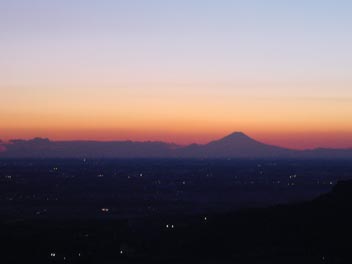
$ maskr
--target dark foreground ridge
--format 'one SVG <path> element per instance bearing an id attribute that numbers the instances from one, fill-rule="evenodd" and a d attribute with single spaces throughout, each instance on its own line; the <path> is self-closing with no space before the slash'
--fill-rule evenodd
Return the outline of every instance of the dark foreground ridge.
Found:
<path id="1" fill-rule="evenodd" d="M 287 158 L 310 159 L 352 159 L 352 149 L 326 149 L 320 148 L 316 149 L 299 151 L 270 145 L 259 142 L 249 137 L 241 132 L 235 132 L 221 139 L 216 140 L 204 145 L 193 144 L 185 147 L 163 142 L 151 142 L 115 141 L 106 142 L 92 141 L 50 141 L 49 139 L 37 138 L 30 140 L 13 140 L 8 143 L 0 143 L 0 158 Z"/>
<path id="2" fill-rule="evenodd" d="M 314 263 L 351 263 L 352 242 L 350 243 L 352 232 L 352 181 L 345 181 L 337 184 L 332 191 L 312 201 L 297 204 L 277 206 L 264 209 L 248 209 L 233 213 L 178 217 L 166 217 L 154 219 L 116 220 L 101 219 L 89 220 L 45 220 L 9 221 L 1 220 L 1 253 L 2 263 L 168 263 Z"/>

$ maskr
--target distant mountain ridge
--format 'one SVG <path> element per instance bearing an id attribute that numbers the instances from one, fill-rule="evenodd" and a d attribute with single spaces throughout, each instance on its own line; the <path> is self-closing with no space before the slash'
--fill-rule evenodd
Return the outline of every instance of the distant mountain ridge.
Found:
<path id="1" fill-rule="evenodd" d="M 241 132 L 234 132 L 220 139 L 202 145 L 196 144 L 192 144 L 184 147 L 176 144 L 153 141 L 140 142 L 128 141 L 110 141 L 106 142 L 94 141 L 51 141 L 45 138 L 36 138 L 29 140 L 12 140 L 8 143 L 4 143 L 0 141 L 0 158 L 104 158 L 301 158 L 308 159 L 313 158 L 352 159 L 352 149 L 336 149 L 320 148 L 309 150 L 293 150 L 263 143 L 255 140 Z"/>
<path id="2" fill-rule="evenodd" d="M 237 157 L 241 158 L 262 157 L 279 157 L 283 155 L 288 155 L 291 150 L 275 146 L 265 144 L 257 141 L 253 139 L 241 132 L 235 132 L 229 135 L 228 135 L 223 138 L 216 140 L 204 145 L 200 145 L 194 146 L 191 149 L 187 147 L 183 149 L 183 155 L 187 155 L 199 157 L 213 157 L 218 158 Z"/>

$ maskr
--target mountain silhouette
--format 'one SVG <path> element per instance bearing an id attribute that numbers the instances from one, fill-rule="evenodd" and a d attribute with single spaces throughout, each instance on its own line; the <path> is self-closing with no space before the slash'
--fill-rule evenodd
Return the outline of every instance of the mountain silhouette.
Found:
<path id="1" fill-rule="evenodd" d="M 255 147 L 262 146 L 263 144 L 253 139 L 241 132 L 235 132 L 222 138 L 218 140 L 213 141 L 207 144 L 207 146 L 216 146 L 224 148 L 230 147 L 241 148 Z"/>
<path id="2" fill-rule="evenodd" d="M 44 138 L 35 138 L 31 140 L 12 140 L 8 143 L 0 142 L 0 158 L 81 158 L 85 157 L 94 158 L 293 158 L 314 159 L 318 158 L 329 159 L 352 159 L 352 149 L 334 149 L 320 148 L 308 150 L 294 150 L 271 145 L 260 142 L 252 138 L 241 132 L 234 132 L 224 137 L 202 145 L 198 144 L 192 144 L 185 147 L 169 143 L 146 141 L 148 142 L 116 141 L 103 142 L 95 141 L 54 141 Z"/>
<path id="3" fill-rule="evenodd" d="M 107 142 L 91 141 L 51 141 L 48 139 L 36 138 L 31 140 L 13 140 L 9 143 L 4 145 L 5 151 L 0 152 L 0 157 L 17 158 L 147 158 L 166 157 L 170 156 L 170 151 L 178 145 L 159 142 L 144 142 L 122 141 L 111 141 Z"/>
<path id="4" fill-rule="evenodd" d="M 262 143 L 251 138 L 245 134 L 241 132 L 234 132 L 218 140 L 216 140 L 204 145 L 195 145 L 185 148 L 181 151 L 184 156 L 194 157 L 215 158 L 225 158 L 230 157 L 245 158 L 268 157 L 275 157 L 288 156 L 292 155 L 296 151 L 283 148 Z"/>

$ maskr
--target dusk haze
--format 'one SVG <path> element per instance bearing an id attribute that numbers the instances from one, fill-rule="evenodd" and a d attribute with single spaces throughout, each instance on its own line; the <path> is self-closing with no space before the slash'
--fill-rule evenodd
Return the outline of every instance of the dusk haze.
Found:
<path id="1" fill-rule="evenodd" d="M 0 264 L 326 264 L 352 263 L 352 0 L 0 0 Z"/>
<path id="2" fill-rule="evenodd" d="M 196 0 L 164 1 L 160 0 L 140 1 L 91 1 L 4 0 L 0 5 L 0 89 L 1 93 L 0 116 L 0 138 L 5 141 L 9 139 L 43 137 L 55 140 L 110 140 L 165 141 L 179 144 L 206 143 L 235 131 L 243 131 L 262 141 L 276 145 L 298 149 L 321 147 L 352 148 L 352 74 L 352 35 L 348 33 L 352 26 L 352 3 L 348 1 L 300 1 L 204 1 Z"/>

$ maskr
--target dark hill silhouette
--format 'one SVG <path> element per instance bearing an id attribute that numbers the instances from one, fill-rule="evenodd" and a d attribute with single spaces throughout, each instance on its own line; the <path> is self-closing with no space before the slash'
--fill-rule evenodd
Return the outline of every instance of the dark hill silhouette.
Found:
<path id="1" fill-rule="evenodd" d="M 198 256 L 199 258 L 210 259 L 217 263 L 236 263 L 351 263 L 352 258 L 350 254 L 352 247 L 350 241 L 352 230 L 351 222 L 352 218 L 350 212 L 352 208 L 352 181 L 345 181 L 337 184 L 332 191 L 313 200 L 295 204 L 274 206 L 269 208 L 255 209 L 247 209 L 226 214 L 209 215 L 206 225 L 199 225 L 198 222 L 185 228 L 178 235 L 169 240 L 170 244 L 162 248 L 166 252 L 165 247 L 172 252 L 183 252 L 185 260 L 192 256 Z M 182 241 L 181 245 L 173 241 Z"/>
<path id="2" fill-rule="evenodd" d="M 351 250 L 352 222 L 352 181 L 345 181 L 337 184 L 332 191 L 311 201 L 265 208 L 255 208 L 226 213 L 212 213 L 205 215 L 193 215 L 189 216 L 165 215 L 153 218 L 137 219 L 112 219 L 100 217 L 96 219 L 87 218 L 67 220 L 54 217 L 20 219 L 0 221 L 0 241 L 3 263 L 122 263 L 199 263 L 280 264 L 284 263 L 293 264 L 352 263 Z M 164 225 L 170 221 L 176 228 L 168 228 Z M 69 261 L 65 261 L 64 256 L 68 256 Z M 50 252 L 55 252 L 54 259 Z"/>
<path id="3" fill-rule="evenodd" d="M 47 139 L 36 138 L 31 140 L 13 140 L 8 144 L 5 145 L 6 150 L 0 154 L 0 157 L 19 158 L 81 158 L 85 157 L 94 158 L 132 158 L 155 157 L 166 157 L 170 156 L 170 151 L 178 146 L 173 144 L 169 144 L 161 142 L 144 142 L 122 141 L 98 142 L 100 141 L 51 141 Z"/>
<path id="4" fill-rule="evenodd" d="M 51 141 L 45 138 L 37 138 L 30 140 L 13 140 L 8 143 L 2 143 L 2 147 L 0 147 L 0 157 L 7 158 L 53 158 L 57 157 L 62 158 L 81 158 L 85 157 L 96 158 L 296 158 L 313 159 L 317 158 L 328 159 L 352 159 L 352 149 L 326 149 L 320 148 L 316 149 L 299 151 L 266 144 L 255 140 L 241 132 L 235 132 L 222 138 L 203 145 L 193 144 L 183 147 L 173 144 L 161 142 L 155 142 L 111 141 L 107 142 L 91 141 Z"/>

